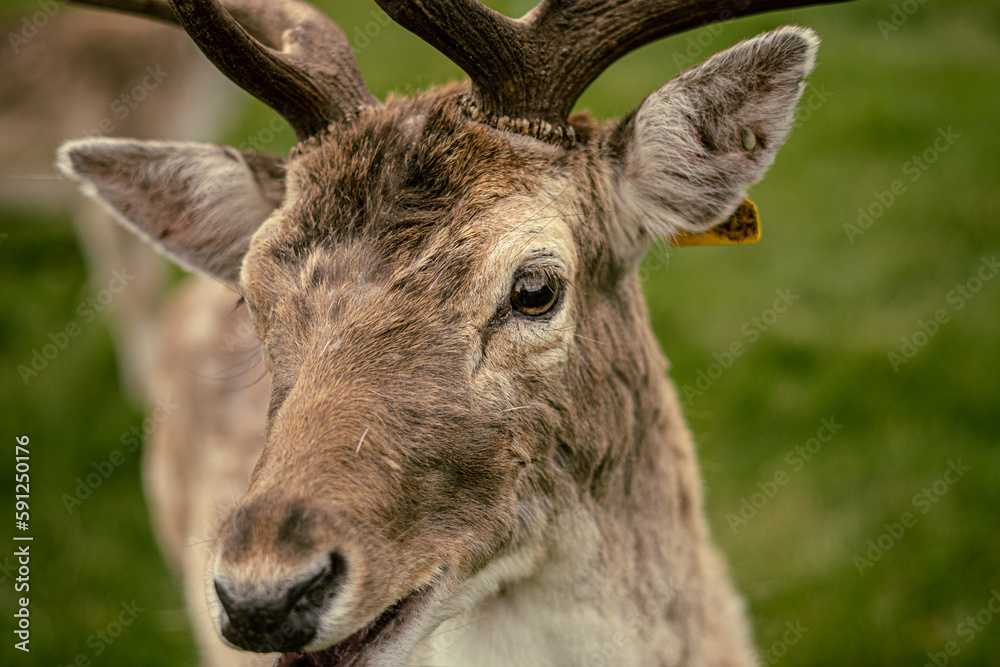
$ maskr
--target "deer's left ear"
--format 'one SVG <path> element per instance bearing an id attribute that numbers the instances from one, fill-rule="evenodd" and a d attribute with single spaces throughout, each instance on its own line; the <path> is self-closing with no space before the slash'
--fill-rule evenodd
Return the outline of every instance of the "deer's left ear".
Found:
<path id="1" fill-rule="evenodd" d="M 784 27 L 736 45 L 672 79 L 647 98 L 632 115 L 621 122 L 609 143 L 615 158 L 615 197 L 622 252 L 643 254 L 650 242 L 682 232 L 701 232 L 727 219 L 741 203 L 748 187 L 761 178 L 788 134 L 803 85 L 802 80 L 813 68 L 819 41 L 813 30 L 795 27 Z"/>

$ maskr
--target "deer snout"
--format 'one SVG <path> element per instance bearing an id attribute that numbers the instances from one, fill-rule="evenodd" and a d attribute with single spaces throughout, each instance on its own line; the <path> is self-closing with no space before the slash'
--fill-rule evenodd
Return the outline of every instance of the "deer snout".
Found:
<path id="1" fill-rule="evenodd" d="M 344 531 L 336 529 L 327 515 L 300 499 L 291 499 L 265 494 L 239 507 L 220 529 L 216 556 L 211 567 L 208 596 L 217 599 L 214 612 L 217 630 L 226 641 L 239 648 L 258 652 L 297 651 L 312 642 L 320 630 L 325 613 L 342 599 L 350 574 L 364 570 L 339 547 Z"/>
<path id="2" fill-rule="evenodd" d="M 223 637 L 237 647 L 255 652 L 284 652 L 300 650 L 315 637 L 322 611 L 328 602 L 335 597 L 344 580 L 347 567 L 344 559 L 339 553 L 331 553 L 327 561 L 304 571 L 286 576 L 264 588 L 257 587 L 228 575 L 217 575 L 214 580 L 214 588 L 225 615 L 220 621 L 220 629 Z"/>

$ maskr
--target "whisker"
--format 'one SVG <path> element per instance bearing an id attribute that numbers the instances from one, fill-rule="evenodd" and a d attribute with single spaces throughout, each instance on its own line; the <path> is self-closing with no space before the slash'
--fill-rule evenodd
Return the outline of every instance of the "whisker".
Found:
<path id="1" fill-rule="evenodd" d="M 244 390 L 257 384 L 267 377 L 269 370 L 265 367 L 262 372 L 260 376 L 252 382 L 237 388 L 237 390 Z"/>
<path id="2" fill-rule="evenodd" d="M 192 542 L 183 546 L 184 550 L 190 548 L 200 545 L 212 542 L 211 538 L 203 540 Z"/>
<path id="3" fill-rule="evenodd" d="M 605 345 L 609 345 L 609 343 L 591 338 L 583 336 L 579 334 L 574 333 L 574 337 L 593 342 L 598 344 Z"/>

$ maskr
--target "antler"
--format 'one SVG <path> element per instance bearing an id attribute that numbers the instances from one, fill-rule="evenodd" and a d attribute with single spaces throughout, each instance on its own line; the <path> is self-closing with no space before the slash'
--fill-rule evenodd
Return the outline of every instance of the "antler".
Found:
<path id="1" fill-rule="evenodd" d="M 462 68 L 472 78 L 474 102 L 485 115 L 545 121 L 563 127 L 577 99 L 592 81 L 614 61 L 648 42 L 703 24 L 775 9 L 845 1 L 841 0 L 761 0 L 736 3 L 730 0 L 544 0 L 522 19 L 510 19 L 472 0 L 375 0 L 396 22 L 422 38 Z"/>
<path id="2" fill-rule="evenodd" d="M 78 0 L 82 3 L 141 14 L 180 24 L 217 68 L 238 85 L 280 113 L 292 126 L 300 140 L 313 136 L 333 122 L 352 116 L 362 107 L 377 106 L 378 101 L 363 82 L 347 39 L 338 26 L 314 7 L 298 0 L 226 0 L 225 6 L 216 0 Z"/>

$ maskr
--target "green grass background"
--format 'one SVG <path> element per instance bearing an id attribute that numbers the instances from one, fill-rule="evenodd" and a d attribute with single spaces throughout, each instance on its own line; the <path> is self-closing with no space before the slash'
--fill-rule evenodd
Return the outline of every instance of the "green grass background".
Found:
<path id="1" fill-rule="evenodd" d="M 694 31 L 645 47 L 610 68 L 579 103 L 605 119 L 625 113 L 677 71 L 688 50 L 696 61 L 755 33 L 789 22 L 814 27 L 824 40 L 810 89 L 829 98 L 802 117 L 770 173 L 751 193 L 761 210 L 764 238 L 757 246 L 654 251 L 643 272 L 653 322 L 679 386 L 691 385 L 733 341 L 749 342 L 740 330 L 770 307 L 779 288 L 800 297 L 700 396 L 693 396 L 685 410 L 699 443 L 710 521 L 751 609 L 758 645 L 769 651 L 791 621 L 809 629 L 799 641 L 767 656 L 784 665 L 924 665 L 951 640 L 961 649 L 950 665 L 1000 665 L 1000 618 L 993 616 L 969 637 L 958 625 L 984 608 L 1000 581 L 1000 275 L 956 312 L 946 294 L 975 275 L 982 258 L 1000 254 L 1000 7 L 995 1 L 907 1 L 914 14 L 897 30 L 883 37 L 878 21 L 891 19 L 893 2 L 864 2 L 779 13 L 727 23 L 716 34 Z M 144 417 L 121 397 L 110 337 L 102 326 L 89 326 L 38 380 L 25 387 L 15 369 L 73 316 L 76 304 L 104 285 L 90 285 L 68 221 L 0 211 L 0 358 L 1 508 L 13 508 L 13 437 L 28 433 L 32 439 L 32 654 L 13 651 L 12 517 L 0 524 L 0 665 L 65 665 L 82 653 L 94 665 L 194 665 L 195 655 L 178 588 L 153 545 L 140 486 L 138 454 L 134 454 L 70 517 L 59 500 Z M 376 94 L 416 90 L 460 76 L 454 65 L 402 30 L 388 25 L 357 52 L 362 70 Z M 951 319 L 896 373 L 886 357 L 941 307 Z M 861 577 L 854 560 L 907 510 L 917 522 Z M 850 242 L 844 228 L 898 178 L 908 188 L 865 233 Z M 780 469 L 790 478 L 745 525 L 734 532 L 726 518 Z M 903 167 L 949 127 L 961 137 L 913 183 Z M 146 611 L 98 656 L 91 636 L 108 626 L 124 603 L 134 601 Z M 374 2 L 322 3 L 351 37 L 373 19 Z M 816 434 L 824 417 L 844 426 L 799 472 L 784 458 Z M 923 514 L 912 499 L 959 460 L 971 469 Z M 237 145 L 266 126 L 274 114 L 247 100 L 245 116 L 224 140 Z M 530 1 L 488 2 L 505 13 L 519 15 Z M 268 147 L 279 152 L 292 143 L 285 131 Z"/>

